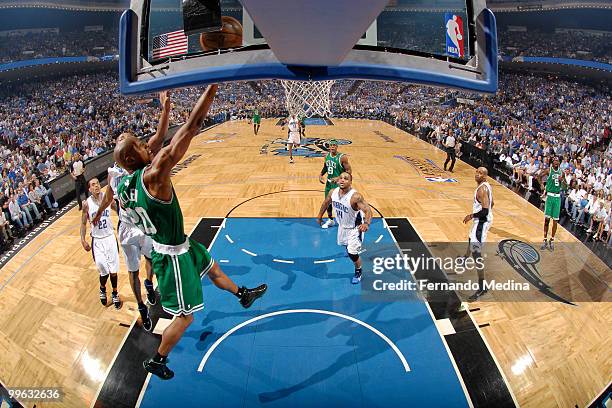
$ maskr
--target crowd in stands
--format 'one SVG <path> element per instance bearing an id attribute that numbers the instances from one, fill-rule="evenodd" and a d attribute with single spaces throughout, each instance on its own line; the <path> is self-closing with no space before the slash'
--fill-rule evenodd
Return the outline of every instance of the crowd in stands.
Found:
<path id="1" fill-rule="evenodd" d="M 512 31 L 499 29 L 498 34 L 498 46 L 500 55 L 515 57 L 522 56 L 533 56 L 581 59 L 608 63 L 612 63 L 612 31 L 606 34 L 575 30 L 563 33 L 530 29 L 526 31 Z M 102 31 L 68 31 L 36 33 L 29 33 L 4 37 L 0 45 L 0 63 L 47 57 L 78 56 L 97 56 L 117 54 L 117 31 L 106 29 Z M 439 22 L 439 15 L 435 17 L 403 20 L 398 18 L 387 21 L 382 29 L 378 30 L 378 45 L 387 47 L 408 49 L 422 52 L 440 54 L 444 53 L 446 42 L 445 33 Z M 198 41 L 190 41 L 190 52 L 200 51 Z M 170 25 L 167 30 L 172 30 L 173 25 Z"/>
<path id="2" fill-rule="evenodd" d="M 351 95 L 342 99 L 351 102 L 347 110 L 358 107 L 355 101 L 387 98 L 388 106 L 372 105 L 364 107 L 366 116 L 390 115 L 394 123 L 409 129 L 440 146 L 449 132 L 467 145 L 463 151 L 475 156 L 476 161 L 497 170 L 497 174 L 522 191 L 538 196 L 544 193 L 545 181 L 548 175 L 552 157 L 559 157 L 566 178 L 562 192 L 563 209 L 575 224 L 584 228 L 588 234 L 597 232 L 591 222 L 601 204 L 606 211 L 605 224 L 610 230 L 612 198 L 612 96 L 606 87 L 600 89 L 559 79 L 524 75 L 504 75 L 501 79 L 498 92 L 492 96 L 480 98 L 466 93 L 455 93 L 451 103 L 440 103 L 446 91 L 412 86 L 362 87 Z M 602 238 L 600 230 L 596 237 Z"/>
<path id="3" fill-rule="evenodd" d="M 104 30 L 106 31 L 73 31 L 53 33 L 53 32 L 30 33 L 1 37 L 0 46 L 0 64 L 16 61 L 49 57 L 69 57 L 114 55 L 118 53 L 117 44 L 118 35 L 116 31 Z"/>
<path id="4" fill-rule="evenodd" d="M 567 32 L 547 32 L 534 30 L 522 31 L 498 31 L 499 54 L 513 57 L 528 56 L 566 58 L 595 61 L 612 64 L 612 30 L 606 34 L 574 30 Z"/>
<path id="5" fill-rule="evenodd" d="M 604 202 L 609 225 L 612 194 L 612 149 L 610 145 L 612 114 L 612 101 L 609 91 L 556 78 L 507 74 L 502 76 L 497 94 L 485 97 L 462 92 L 406 84 L 356 81 L 338 81 L 331 91 L 333 115 L 337 117 L 370 118 L 388 120 L 438 145 L 450 131 L 465 143 L 467 153 L 484 152 L 476 158 L 511 182 L 534 194 L 541 193 L 551 157 L 560 156 L 568 187 L 563 192 L 563 207 L 576 222 L 595 232 L 596 225 L 590 226 L 600 202 Z M 11 224 L 16 232 L 23 232 L 55 210 L 55 201 L 48 188 L 50 180 L 64 173 L 77 151 L 85 161 L 113 148 L 115 138 L 126 130 L 140 136 L 153 132 L 157 126 L 159 110 L 156 94 L 145 97 L 126 97 L 119 95 L 116 74 L 112 72 L 6 86 L 0 90 L 0 205 L 5 219 L 0 218 L 0 225 Z M 211 122 L 218 122 L 249 117 L 256 107 L 264 118 L 285 115 L 283 89 L 277 81 L 222 83 L 210 113 Z M 175 124 L 183 122 L 203 88 L 192 88 L 170 92 L 173 105 L 170 121 Z M 0 230 L 0 241 L 5 238 Z"/>

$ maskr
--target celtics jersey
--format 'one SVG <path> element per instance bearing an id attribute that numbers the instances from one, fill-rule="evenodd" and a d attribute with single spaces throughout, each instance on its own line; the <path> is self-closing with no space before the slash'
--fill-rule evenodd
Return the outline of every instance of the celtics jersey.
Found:
<path id="1" fill-rule="evenodd" d="M 337 152 L 336 156 L 332 156 L 331 153 L 328 153 L 325 158 L 325 165 L 327 168 L 327 182 L 332 183 L 331 179 L 338 177 L 344 170 L 344 169 L 341 163 L 342 154 Z"/>
<path id="2" fill-rule="evenodd" d="M 546 192 L 551 193 L 560 194 L 562 173 L 560 168 L 555 171 L 551 166 L 548 178 L 546 182 Z"/>
<path id="3" fill-rule="evenodd" d="M 260 123 L 261 119 L 260 115 L 256 110 L 253 114 L 253 118 L 252 118 L 254 123 Z"/>
<path id="4" fill-rule="evenodd" d="M 145 168 L 136 171 L 124 177 L 118 187 L 117 192 L 121 206 L 136 226 L 157 243 L 167 245 L 179 245 L 185 242 L 183 218 L 177 197 L 173 188 L 171 201 L 164 201 L 156 198 L 149 194 L 144 184 L 143 179 Z"/>

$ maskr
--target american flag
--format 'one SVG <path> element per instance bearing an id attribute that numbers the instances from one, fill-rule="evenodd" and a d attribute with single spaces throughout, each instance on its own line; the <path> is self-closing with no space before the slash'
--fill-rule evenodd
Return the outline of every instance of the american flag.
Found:
<path id="1" fill-rule="evenodd" d="M 153 59 L 157 59 L 175 55 L 179 55 L 187 53 L 188 49 L 188 37 L 185 35 L 183 30 L 180 30 L 162 34 L 153 38 Z"/>

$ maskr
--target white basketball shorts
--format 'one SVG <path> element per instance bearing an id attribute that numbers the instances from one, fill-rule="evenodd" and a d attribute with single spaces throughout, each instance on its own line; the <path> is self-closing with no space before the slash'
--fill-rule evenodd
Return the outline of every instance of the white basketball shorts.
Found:
<path id="1" fill-rule="evenodd" d="M 349 254 L 358 255 L 362 250 L 362 245 L 364 237 L 364 233 L 359 231 L 358 227 L 347 228 L 340 226 L 338 228 L 337 242 L 339 246 L 346 246 Z"/>
<path id="2" fill-rule="evenodd" d="M 119 257 L 117 241 L 114 235 L 110 235 L 103 238 L 92 238 L 92 252 L 95 263 L 101 276 L 105 276 L 111 273 L 117 273 L 119 270 Z"/>
<path id="3" fill-rule="evenodd" d="M 470 250 L 473 252 L 482 252 L 483 247 L 486 240 L 488 231 L 492 224 L 492 221 L 483 221 L 479 219 L 474 219 L 472 228 L 469 235 L 470 243 Z"/>
<path id="4" fill-rule="evenodd" d="M 300 143 L 300 133 L 298 132 L 289 132 L 288 143 L 290 144 L 299 145 Z"/>
<path id="5" fill-rule="evenodd" d="M 139 229 L 132 225 L 121 223 L 118 230 L 119 241 L 123 251 L 125 261 L 129 272 L 134 272 L 139 270 L 140 265 L 141 255 L 146 257 L 147 259 L 151 259 L 152 240 Z"/>

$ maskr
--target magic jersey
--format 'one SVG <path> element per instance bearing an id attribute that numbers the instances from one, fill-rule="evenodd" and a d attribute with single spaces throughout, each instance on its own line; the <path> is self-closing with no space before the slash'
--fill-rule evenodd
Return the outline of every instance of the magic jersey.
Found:
<path id="1" fill-rule="evenodd" d="M 356 190 L 352 189 L 342 196 L 340 196 L 340 187 L 334 189 L 332 193 L 332 205 L 336 212 L 336 216 L 339 227 L 344 228 L 354 228 L 363 223 L 363 215 L 361 211 L 353 209 L 350 202 L 352 197 L 356 192 Z"/>

